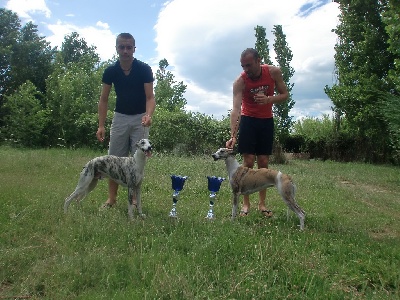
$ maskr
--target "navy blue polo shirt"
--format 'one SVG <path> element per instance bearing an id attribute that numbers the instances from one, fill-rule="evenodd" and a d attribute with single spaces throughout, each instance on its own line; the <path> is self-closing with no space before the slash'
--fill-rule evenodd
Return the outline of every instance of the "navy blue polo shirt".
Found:
<path id="1" fill-rule="evenodd" d="M 151 67 L 147 64 L 134 58 L 132 64 L 132 68 L 129 75 L 125 75 L 120 65 L 119 59 L 115 64 L 108 67 L 105 70 L 102 77 L 102 82 L 109 85 L 113 85 L 117 96 L 116 103 L 115 112 L 128 115 L 142 114 L 146 112 L 146 97 L 144 87 L 144 83 L 150 83 L 154 81 L 154 79 Z"/>

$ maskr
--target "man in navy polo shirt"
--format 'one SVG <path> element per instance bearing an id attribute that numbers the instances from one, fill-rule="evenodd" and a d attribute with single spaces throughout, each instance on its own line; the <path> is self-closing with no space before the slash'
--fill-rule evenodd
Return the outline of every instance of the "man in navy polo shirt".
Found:
<path id="1" fill-rule="evenodd" d="M 113 119 L 111 124 L 109 150 L 107 154 L 119 156 L 125 156 L 133 155 L 136 150 L 136 142 L 143 138 L 148 138 L 151 119 L 156 106 L 153 88 L 154 79 L 151 67 L 147 64 L 133 57 L 135 50 L 135 40 L 131 34 L 127 33 L 122 33 L 117 36 L 116 43 L 116 48 L 119 58 L 116 63 L 110 66 L 104 71 L 102 81 L 102 90 L 98 106 L 99 126 L 96 135 L 99 141 L 103 142 L 105 138 L 105 124 L 107 113 L 109 95 L 113 84 L 116 94 L 116 105 Z M 109 193 L 108 198 L 102 207 L 106 208 L 113 206 L 116 202 L 118 188 L 118 184 L 110 179 L 109 182 Z"/>

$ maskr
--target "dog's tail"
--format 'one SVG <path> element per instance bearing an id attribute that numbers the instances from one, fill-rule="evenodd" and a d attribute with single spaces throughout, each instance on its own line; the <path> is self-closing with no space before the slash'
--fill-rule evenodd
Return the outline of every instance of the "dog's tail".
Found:
<path id="1" fill-rule="evenodd" d="M 94 176 L 94 171 L 93 166 L 89 164 L 89 165 L 85 166 L 81 172 L 77 187 L 71 195 L 65 199 L 64 204 L 64 212 L 66 213 L 70 204 L 74 199 L 78 202 L 79 202 L 89 193 L 96 187 L 98 180 L 99 179 Z"/>
<path id="2" fill-rule="evenodd" d="M 282 174 L 281 172 L 278 172 L 276 185 L 281 196 L 284 201 L 291 210 L 299 217 L 300 221 L 300 226 L 302 230 L 304 227 L 304 223 L 305 213 L 303 209 L 299 206 L 295 199 L 296 188 L 295 184 L 291 180 L 290 176 Z"/>

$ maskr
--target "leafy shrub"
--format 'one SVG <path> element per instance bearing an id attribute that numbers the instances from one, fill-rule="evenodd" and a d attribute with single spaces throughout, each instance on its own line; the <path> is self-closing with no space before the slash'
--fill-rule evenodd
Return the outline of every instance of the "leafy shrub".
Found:
<path id="1" fill-rule="evenodd" d="M 299 141 L 303 142 L 302 146 L 297 145 L 295 150 L 301 150 L 301 152 L 309 152 L 311 157 L 325 157 L 325 151 L 327 141 L 333 137 L 334 133 L 334 124 L 332 119 L 328 115 L 324 115 L 322 119 L 316 118 L 308 118 L 298 121 L 294 125 L 292 142 L 295 138 L 299 143 Z"/>
<path id="2" fill-rule="evenodd" d="M 229 120 L 225 119 L 221 121 L 216 120 L 209 116 L 198 113 L 188 113 L 183 111 L 175 112 L 168 111 L 158 107 L 153 118 L 153 124 L 150 131 L 150 138 L 154 146 L 157 151 L 164 152 L 173 152 L 177 154 L 201 154 L 210 153 L 220 147 L 224 146 L 229 136 Z"/>
<path id="3" fill-rule="evenodd" d="M 8 115 L 5 118 L 6 122 L 5 133 L 6 138 L 14 144 L 27 147 L 37 147 L 45 145 L 46 137 L 43 131 L 46 126 L 50 123 L 49 111 L 43 108 L 39 99 L 42 95 L 37 90 L 35 86 L 29 80 L 27 82 L 21 85 L 14 94 L 5 97 L 4 108 L 8 111 Z"/>

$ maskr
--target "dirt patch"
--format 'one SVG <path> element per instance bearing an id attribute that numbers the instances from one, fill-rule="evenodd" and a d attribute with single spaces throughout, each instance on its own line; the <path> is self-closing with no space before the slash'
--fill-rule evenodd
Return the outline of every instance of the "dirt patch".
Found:
<path id="1" fill-rule="evenodd" d="M 363 190 L 368 192 L 375 193 L 391 193 L 391 191 L 377 186 L 359 183 L 358 182 L 354 182 L 347 180 L 339 178 L 338 181 L 339 181 L 341 185 L 349 187 L 351 187 Z"/>

